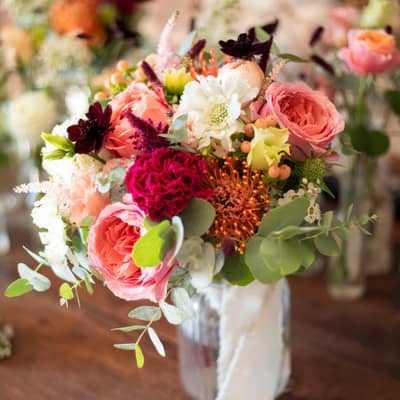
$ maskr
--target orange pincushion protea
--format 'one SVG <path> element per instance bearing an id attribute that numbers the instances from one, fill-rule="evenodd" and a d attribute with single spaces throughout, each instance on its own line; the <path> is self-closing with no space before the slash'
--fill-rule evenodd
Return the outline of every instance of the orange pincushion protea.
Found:
<path id="1" fill-rule="evenodd" d="M 50 17 L 51 27 L 61 35 L 75 32 L 84 36 L 90 45 L 100 45 L 106 40 L 106 33 L 98 12 L 98 0 L 62 0 L 57 2 L 51 7 Z"/>
<path id="2" fill-rule="evenodd" d="M 218 239 L 220 243 L 224 239 L 229 239 L 233 241 L 235 245 L 235 250 L 243 255 L 248 239 L 255 234 L 256 230 L 260 224 L 262 218 L 269 208 L 269 197 L 267 193 L 267 187 L 263 180 L 264 175 L 262 171 L 251 171 L 246 161 L 232 157 L 228 157 L 223 160 L 222 166 L 218 160 L 210 160 L 208 173 L 206 176 L 206 180 L 209 186 L 213 189 L 214 193 L 213 197 L 209 200 L 216 210 L 216 216 L 213 224 L 208 233 Z"/>

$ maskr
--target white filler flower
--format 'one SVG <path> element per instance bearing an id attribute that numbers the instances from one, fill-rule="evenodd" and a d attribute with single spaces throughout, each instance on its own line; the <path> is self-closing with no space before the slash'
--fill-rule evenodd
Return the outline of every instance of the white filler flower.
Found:
<path id="1" fill-rule="evenodd" d="M 251 88 L 247 82 L 243 80 L 236 80 L 228 79 L 224 76 L 219 78 L 212 76 L 204 77 L 198 76 L 199 82 L 194 81 L 187 84 L 181 99 L 181 103 L 177 115 L 188 114 L 188 123 L 192 136 L 198 141 L 198 149 L 206 148 L 211 145 L 219 152 L 229 152 L 233 150 L 231 135 L 241 127 L 239 120 L 243 104 L 253 99 L 258 93 L 259 88 Z"/>
<path id="2" fill-rule="evenodd" d="M 45 93 L 40 91 L 33 91 L 24 93 L 18 97 L 9 104 L 8 117 L 8 125 L 12 134 L 21 139 L 27 140 L 33 145 L 41 144 L 41 133 L 50 131 L 58 119 L 57 102 Z"/>

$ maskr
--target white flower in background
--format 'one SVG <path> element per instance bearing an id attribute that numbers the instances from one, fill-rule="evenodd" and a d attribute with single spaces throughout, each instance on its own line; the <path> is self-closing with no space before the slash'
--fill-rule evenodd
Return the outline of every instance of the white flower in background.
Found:
<path id="1" fill-rule="evenodd" d="M 61 36 L 55 35 L 51 35 L 44 41 L 39 50 L 38 57 L 40 64 L 39 71 L 36 78 L 39 86 L 44 87 L 46 86 L 65 87 L 65 81 L 72 81 L 74 84 L 85 83 L 85 78 L 81 72 L 75 71 L 71 71 L 71 67 L 79 67 L 79 71 L 83 71 L 83 68 L 91 63 L 92 59 L 92 55 L 89 49 L 83 45 L 81 40 L 74 35 L 67 35 Z"/>
<path id="2" fill-rule="evenodd" d="M 25 64 L 30 62 L 34 54 L 33 42 L 32 37 L 28 32 L 14 25 L 6 25 L 1 29 L 0 34 L 0 40 L 2 45 L 4 56 L 5 61 L 4 63 L 7 68 L 15 68 L 18 61 L 20 61 Z"/>
<path id="3" fill-rule="evenodd" d="M 72 118 L 77 116 L 82 117 L 86 113 L 89 108 L 89 100 L 90 92 L 88 87 L 81 88 L 81 87 L 74 86 L 67 89 L 65 97 L 65 102 L 67 109 L 68 113 Z"/>
<path id="4" fill-rule="evenodd" d="M 219 154 L 233 150 L 231 135 L 236 131 L 241 128 L 241 124 L 238 119 L 241 115 L 241 111 L 242 105 L 255 97 L 259 89 L 250 87 L 246 81 L 238 80 L 225 79 L 225 77 L 218 78 L 213 76 L 204 77 L 198 76 L 199 82 L 195 81 L 188 83 L 185 87 L 181 100 L 177 115 L 187 114 L 191 136 L 198 141 L 198 149 L 206 148 L 211 145 L 217 150 Z"/>
<path id="5" fill-rule="evenodd" d="M 48 131 L 52 128 L 58 119 L 58 112 L 55 100 L 45 93 L 41 91 L 34 91 L 24 93 L 9 103 L 8 118 L 8 126 L 12 134 L 18 138 L 27 140 L 33 145 L 41 144 L 41 133 Z"/>

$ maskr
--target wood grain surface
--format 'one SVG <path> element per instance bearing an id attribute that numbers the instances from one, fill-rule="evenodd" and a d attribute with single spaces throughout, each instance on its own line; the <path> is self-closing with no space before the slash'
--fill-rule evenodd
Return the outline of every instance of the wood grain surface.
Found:
<path id="1" fill-rule="evenodd" d="M 14 352 L 12 358 L 0 362 L 0 400 L 137 400 L 180 400 L 187 399 L 180 382 L 177 357 L 175 328 L 163 322 L 157 324 L 158 331 L 166 347 L 167 358 L 163 359 L 157 355 L 148 341 L 143 344 L 146 360 L 144 369 L 137 371 L 133 353 L 116 350 L 112 347 L 113 343 L 129 341 L 131 334 L 111 332 L 110 328 L 125 325 L 129 322 L 126 315 L 135 305 L 114 298 L 108 290 L 98 287 L 93 296 L 83 295 L 81 309 L 72 304 L 68 310 L 59 306 L 56 289 L 43 294 L 30 294 L 20 299 L 6 299 L 0 296 L 0 322 L 9 322 L 15 327 Z M 364 299 L 350 303 L 332 301 L 327 294 L 323 275 L 311 278 L 297 277 L 290 279 L 292 294 L 292 348 L 293 375 L 289 391 L 281 400 L 400 400 L 400 314 L 396 300 L 396 274 L 389 276 L 370 278 L 368 293 Z M 0 288 L 1 294 L 9 282 L 16 278 L 16 261 L 30 261 L 21 249 L 21 244 L 32 243 L 33 234 L 23 213 L 10 217 L 13 246 L 10 255 L 0 258 Z"/>

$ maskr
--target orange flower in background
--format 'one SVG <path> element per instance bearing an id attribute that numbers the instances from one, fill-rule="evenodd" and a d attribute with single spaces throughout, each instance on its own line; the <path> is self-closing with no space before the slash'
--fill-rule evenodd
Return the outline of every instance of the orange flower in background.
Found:
<path id="1" fill-rule="evenodd" d="M 101 45 L 106 40 L 106 33 L 97 9 L 99 4 L 97 0 L 61 0 L 54 4 L 50 12 L 50 22 L 53 29 L 62 35 L 75 32 L 85 37 L 90 45 Z"/>

